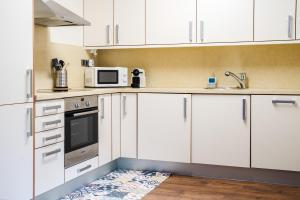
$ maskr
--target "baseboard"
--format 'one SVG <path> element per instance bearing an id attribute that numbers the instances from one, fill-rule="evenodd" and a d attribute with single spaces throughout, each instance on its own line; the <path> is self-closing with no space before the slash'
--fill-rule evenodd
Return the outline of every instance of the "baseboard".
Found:
<path id="1" fill-rule="evenodd" d="M 141 160 L 124 158 L 120 158 L 117 162 L 117 167 L 120 169 L 148 170 L 153 170 L 170 172 L 176 175 L 182 175 L 198 177 L 202 177 L 218 179 L 224 179 L 244 181 L 259 182 L 264 183 L 285 185 L 296 186 L 300 186 L 300 172 L 282 171 L 276 170 L 256 169 L 252 168 L 248 168 L 228 167 L 211 165 L 195 164 L 178 163 L 157 161 Z"/>

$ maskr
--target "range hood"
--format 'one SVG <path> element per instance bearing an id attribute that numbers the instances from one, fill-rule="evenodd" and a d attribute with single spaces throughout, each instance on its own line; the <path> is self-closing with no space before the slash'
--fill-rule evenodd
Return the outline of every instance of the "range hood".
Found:
<path id="1" fill-rule="evenodd" d="M 35 4 L 34 9 L 34 20 L 35 24 L 45 26 L 51 27 L 64 26 L 89 26 L 90 24 L 91 23 L 85 20 L 81 17 L 69 10 L 57 3 L 53 0 L 35 0 L 34 3 Z"/>

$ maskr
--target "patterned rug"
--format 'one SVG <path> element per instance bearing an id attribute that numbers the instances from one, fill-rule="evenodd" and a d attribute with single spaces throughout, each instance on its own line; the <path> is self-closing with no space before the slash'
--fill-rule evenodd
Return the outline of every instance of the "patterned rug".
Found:
<path id="1" fill-rule="evenodd" d="M 170 176 L 170 173 L 166 173 L 151 171 L 144 171 L 122 170 L 116 170 L 101 178 L 77 190 L 61 199 L 62 200 L 137 200 L 141 199 L 148 193 L 152 190 L 159 185 Z"/>

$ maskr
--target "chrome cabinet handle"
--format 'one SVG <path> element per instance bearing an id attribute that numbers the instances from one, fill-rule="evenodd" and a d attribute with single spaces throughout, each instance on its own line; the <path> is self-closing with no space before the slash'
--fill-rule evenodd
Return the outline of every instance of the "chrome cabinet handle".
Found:
<path id="1" fill-rule="evenodd" d="M 32 88 L 33 82 L 33 73 L 32 69 L 28 69 L 26 72 L 27 78 L 27 82 L 28 80 L 27 85 L 28 83 L 27 88 L 27 98 L 29 99 L 33 97 L 33 93 L 32 89 L 34 88 Z"/>
<path id="2" fill-rule="evenodd" d="M 91 165 L 89 165 L 83 168 L 79 169 L 78 168 L 78 173 L 80 173 L 86 170 L 87 170 L 93 166 Z"/>
<path id="3" fill-rule="evenodd" d="M 43 122 L 43 126 L 56 125 L 62 122 L 62 120 L 55 120 L 53 121 L 47 122 Z"/>
<path id="4" fill-rule="evenodd" d="M 288 38 L 292 39 L 293 37 L 293 16 L 289 15 L 288 18 Z"/>
<path id="5" fill-rule="evenodd" d="M 127 113 L 126 103 L 127 97 L 125 96 L 123 96 L 123 115 L 126 115 Z"/>
<path id="6" fill-rule="evenodd" d="M 193 22 L 191 21 L 189 21 L 189 42 L 192 43 L 193 41 Z"/>
<path id="7" fill-rule="evenodd" d="M 74 117 L 82 116 L 85 115 L 97 113 L 100 111 L 97 110 L 93 110 L 95 111 L 90 111 L 79 113 L 73 114 Z"/>
<path id="8" fill-rule="evenodd" d="M 33 116 L 33 109 L 31 108 L 27 108 L 27 115 L 29 118 L 28 122 L 29 124 L 29 130 L 27 131 L 27 135 L 28 137 L 33 136 L 33 129 L 32 122 L 33 118 L 32 120 Z"/>
<path id="9" fill-rule="evenodd" d="M 200 22 L 200 41 L 203 42 L 204 42 L 204 22 L 202 19 Z"/>
<path id="10" fill-rule="evenodd" d="M 116 44 L 119 44 L 119 26 L 117 23 L 116 28 Z"/>
<path id="11" fill-rule="evenodd" d="M 61 149 L 56 149 L 56 150 L 45 153 L 43 153 L 43 157 L 47 157 L 58 153 L 61 152 Z"/>
<path id="12" fill-rule="evenodd" d="M 275 104 L 296 104 L 296 101 L 294 100 L 272 100 L 272 103 Z"/>
<path id="13" fill-rule="evenodd" d="M 110 25 L 106 25 L 106 42 L 108 46 L 110 43 Z"/>
<path id="14" fill-rule="evenodd" d="M 183 103 L 183 107 L 184 111 L 183 109 L 184 116 L 184 119 L 188 118 L 187 117 L 187 98 L 184 98 Z"/>
<path id="15" fill-rule="evenodd" d="M 61 105 L 54 105 L 56 106 L 43 107 L 43 111 L 45 112 L 46 111 L 52 110 L 56 110 L 56 111 L 62 107 Z"/>
<path id="16" fill-rule="evenodd" d="M 46 138 L 45 136 L 44 141 L 47 141 L 57 139 L 61 137 L 63 135 L 60 134 L 58 134 L 53 136 L 47 137 Z"/>
<path id="17" fill-rule="evenodd" d="M 247 101 L 248 100 L 244 99 L 242 101 L 242 117 L 243 121 L 246 121 L 247 117 L 246 114 L 246 107 Z"/>
<path id="18" fill-rule="evenodd" d="M 104 110 L 105 104 L 104 106 L 105 103 L 104 98 L 101 98 L 101 110 L 102 108 L 101 115 L 101 119 L 104 119 Z"/>

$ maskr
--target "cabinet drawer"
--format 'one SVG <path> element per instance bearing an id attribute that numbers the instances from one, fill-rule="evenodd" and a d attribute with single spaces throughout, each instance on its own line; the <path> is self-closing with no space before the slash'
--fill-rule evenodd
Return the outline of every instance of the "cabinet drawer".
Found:
<path id="1" fill-rule="evenodd" d="M 36 196 L 52 189 L 64 183 L 64 143 L 62 142 L 57 144 L 56 144 L 38 149 L 35 152 L 35 192 L 36 190 L 35 196 Z"/>
<path id="2" fill-rule="evenodd" d="M 42 116 L 51 115 L 61 113 L 65 112 L 64 111 L 64 100 L 62 99 L 58 100 L 46 101 L 41 101 L 36 103 L 36 115 L 37 117 Z"/>
<path id="3" fill-rule="evenodd" d="M 76 165 L 66 169 L 65 172 L 65 182 L 69 181 L 92 170 L 97 168 L 98 166 L 98 157 L 94 157 L 96 158 L 91 159 Z"/>
<path id="4" fill-rule="evenodd" d="M 39 132 L 54 129 L 59 128 L 64 126 L 64 115 L 62 112 L 61 114 L 46 116 L 36 118 L 35 128 L 36 132 Z"/>
<path id="5" fill-rule="evenodd" d="M 52 144 L 54 144 L 60 142 L 64 140 L 64 128 L 57 128 L 59 129 L 55 129 L 42 132 L 36 134 L 35 147 L 36 148 L 38 148 Z"/>

